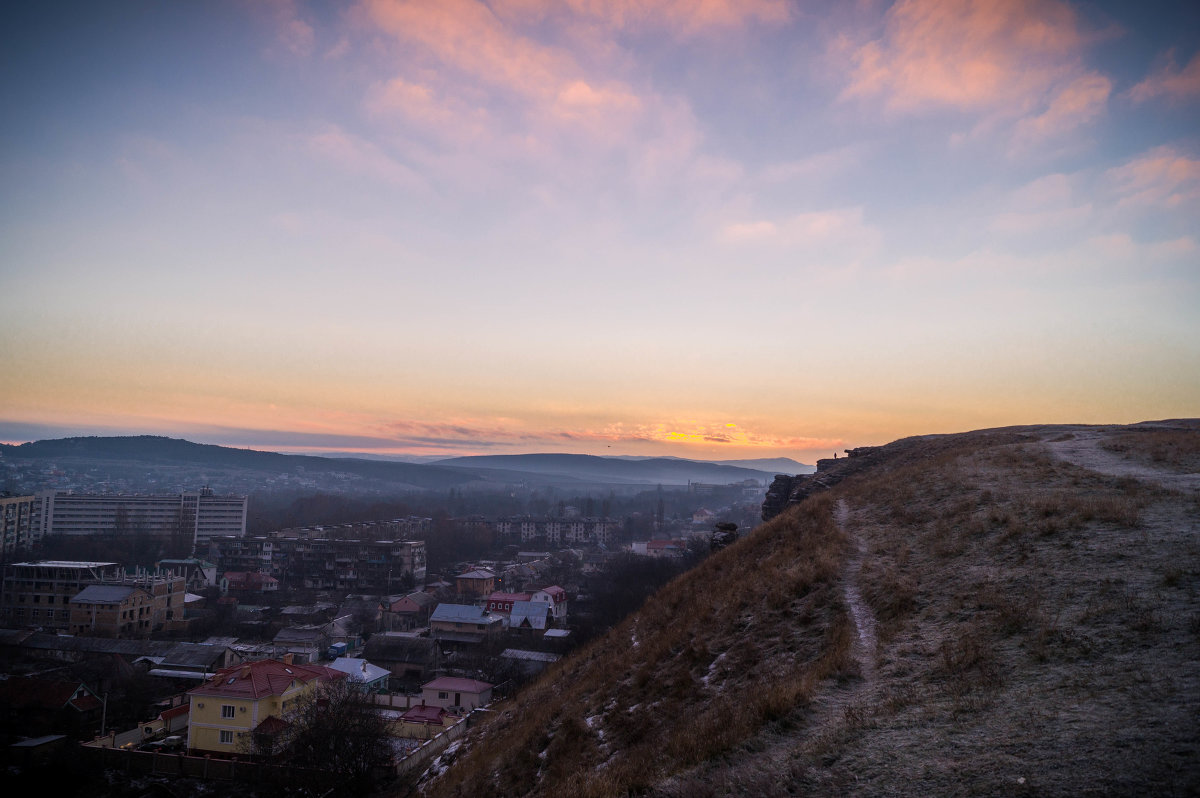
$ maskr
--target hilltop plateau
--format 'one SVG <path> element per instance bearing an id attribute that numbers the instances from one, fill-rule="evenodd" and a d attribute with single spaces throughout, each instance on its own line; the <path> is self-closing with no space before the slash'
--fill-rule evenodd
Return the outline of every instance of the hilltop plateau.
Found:
<path id="1" fill-rule="evenodd" d="M 444 754 L 420 789 L 429 796 L 1006 795 L 1195 795 L 1200 782 L 1200 422 L 1188 420 L 1124 426 L 1035 426 L 905 439 L 871 451 L 868 458 L 821 462 L 822 483 L 763 525 L 667 585 L 633 615 L 490 713 L 463 745 Z"/>

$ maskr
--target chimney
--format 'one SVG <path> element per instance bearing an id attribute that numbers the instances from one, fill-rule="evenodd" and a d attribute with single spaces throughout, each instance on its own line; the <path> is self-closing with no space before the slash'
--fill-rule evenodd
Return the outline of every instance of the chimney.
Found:
<path id="1" fill-rule="evenodd" d="M 294 655 L 291 651 L 283 655 L 282 662 L 286 665 L 292 665 L 293 663 Z"/>

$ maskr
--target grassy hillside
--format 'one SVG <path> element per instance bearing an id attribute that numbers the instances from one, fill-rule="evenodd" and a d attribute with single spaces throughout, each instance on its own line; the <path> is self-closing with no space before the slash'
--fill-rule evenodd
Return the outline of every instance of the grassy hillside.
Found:
<path id="1" fill-rule="evenodd" d="M 1146 446 L 1130 442 L 1129 429 L 1031 428 L 905 440 L 892 444 L 874 467 L 806 500 L 670 584 L 622 625 L 496 710 L 426 789 L 429 795 L 1056 795 L 1195 794 L 1200 784 L 1200 547 L 1200 476 L 1182 467 L 1200 432 L 1184 426 L 1159 430 Z M 1180 453 L 1156 471 L 1150 446 Z"/>

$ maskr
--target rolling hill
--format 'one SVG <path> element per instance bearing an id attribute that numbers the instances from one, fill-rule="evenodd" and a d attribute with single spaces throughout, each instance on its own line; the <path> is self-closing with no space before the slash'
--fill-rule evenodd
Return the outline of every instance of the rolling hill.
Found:
<path id="1" fill-rule="evenodd" d="M 466 457 L 419 463 L 377 458 L 333 457 L 277 453 L 204 444 L 157 436 L 129 436 L 125 437 L 81 437 L 39 441 L 16 445 L 0 444 L 0 456 L 14 462 L 50 462 L 144 468 L 148 471 L 189 468 L 224 472 L 227 484 L 261 484 L 275 475 L 301 472 L 313 478 L 351 475 L 360 483 L 380 488 L 439 490 L 457 487 L 492 487 L 518 483 L 532 487 L 550 485 L 583 491 L 610 486 L 682 486 L 692 482 L 727 484 L 751 479 L 763 483 L 771 481 L 776 472 L 730 465 L 673 458 L 629 459 L 572 454 L 542 454 Z M 804 470 L 808 467 L 787 460 Z"/>
<path id="2" fill-rule="evenodd" d="M 566 477 L 583 482 L 614 484 L 685 485 L 689 482 L 727 484 L 752 479 L 760 482 L 769 481 L 776 472 L 736 466 L 674 458 L 628 459 L 577 454 L 548 453 L 538 454 L 469 456 L 436 461 L 437 466 L 495 473 L 510 472 L 521 475 L 552 475 Z"/>
<path id="3" fill-rule="evenodd" d="M 912 438 L 881 447 L 866 464 L 837 460 L 818 474 L 828 484 L 672 582 L 608 634 L 554 666 L 542 678 L 490 712 L 462 746 L 443 758 L 422 792 L 429 796 L 1006 795 L 1191 795 L 1200 790 L 1200 546 L 1200 423 L 1188 421 L 1117 427 L 1042 426 Z"/>

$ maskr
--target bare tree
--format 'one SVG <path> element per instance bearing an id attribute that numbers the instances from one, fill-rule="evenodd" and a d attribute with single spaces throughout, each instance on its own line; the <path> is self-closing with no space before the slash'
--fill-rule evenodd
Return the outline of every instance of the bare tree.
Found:
<path id="1" fill-rule="evenodd" d="M 325 682 L 297 700 L 296 706 L 281 719 L 265 722 L 247 740 L 247 753 L 305 770 L 304 780 L 308 786 L 320 786 L 335 793 L 361 794 L 372 786 L 376 769 L 390 761 L 392 753 L 386 720 L 368 695 L 358 689 L 346 678 Z"/>

